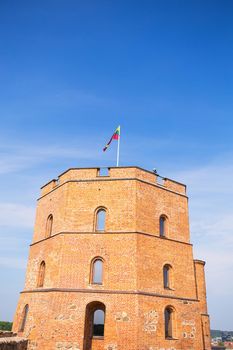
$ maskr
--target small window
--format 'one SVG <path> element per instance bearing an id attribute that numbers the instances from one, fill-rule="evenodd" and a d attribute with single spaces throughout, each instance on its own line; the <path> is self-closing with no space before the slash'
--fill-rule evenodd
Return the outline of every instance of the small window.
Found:
<path id="1" fill-rule="evenodd" d="M 167 233 L 167 217 L 165 215 L 161 215 L 159 221 L 159 229 L 160 237 L 166 237 Z"/>
<path id="2" fill-rule="evenodd" d="M 46 266 L 44 261 L 42 261 L 40 265 L 39 273 L 38 278 L 37 288 L 38 287 L 43 287 L 44 283 L 45 273 L 45 268 Z"/>
<path id="3" fill-rule="evenodd" d="M 103 261 L 101 259 L 97 259 L 93 261 L 92 266 L 92 275 L 91 282 L 94 284 L 102 284 L 103 282 Z"/>
<path id="4" fill-rule="evenodd" d="M 109 168 L 105 167 L 101 168 L 99 168 L 98 171 L 98 176 L 109 176 Z"/>
<path id="5" fill-rule="evenodd" d="M 104 209 L 100 209 L 97 211 L 96 218 L 96 231 L 105 231 L 105 227 L 106 215 L 106 210 Z"/>
<path id="6" fill-rule="evenodd" d="M 104 335 L 104 322 L 105 314 L 103 310 L 99 309 L 98 309 L 94 311 L 93 326 L 93 337 L 103 337 Z"/>
<path id="7" fill-rule="evenodd" d="M 162 185 L 163 187 L 164 183 L 164 178 L 158 175 L 157 176 L 156 181 L 157 179 L 157 184 Z"/>
<path id="8" fill-rule="evenodd" d="M 167 289 L 171 288 L 171 266 L 169 265 L 165 265 L 163 268 L 163 274 L 164 288 L 169 288 Z"/>
<path id="9" fill-rule="evenodd" d="M 164 314 L 165 320 L 165 338 L 170 339 L 174 338 L 173 337 L 173 320 L 174 312 L 172 308 L 170 307 L 166 307 Z"/>
<path id="10" fill-rule="evenodd" d="M 21 321 L 20 325 L 19 332 L 23 332 L 25 328 L 27 317 L 29 309 L 28 303 L 27 306 L 26 304 L 23 310 Z"/>
<path id="11" fill-rule="evenodd" d="M 53 216 L 54 215 L 50 214 L 47 219 L 46 228 L 46 238 L 50 237 L 52 233 L 53 220 Z"/>

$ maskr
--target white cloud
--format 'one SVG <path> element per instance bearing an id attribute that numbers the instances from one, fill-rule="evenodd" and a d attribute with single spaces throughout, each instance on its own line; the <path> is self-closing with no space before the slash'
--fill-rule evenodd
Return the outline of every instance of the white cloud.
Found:
<path id="1" fill-rule="evenodd" d="M 32 228 L 34 223 L 35 212 L 35 208 L 21 204 L 11 203 L 0 203 L 0 227 L 14 228 L 21 228 L 19 227 L 26 228 Z"/>
<path id="2" fill-rule="evenodd" d="M 48 96 L 48 94 L 47 94 L 42 97 L 42 102 L 43 100 L 50 104 L 53 104 L 57 106 L 65 106 L 71 108 L 69 107 L 78 106 L 88 106 L 103 107 L 115 104 L 114 100 L 109 98 L 107 98 L 91 93 L 75 89 L 70 89 L 62 91 L 61 91 L 53 95 Z"/>
<path id="3" fill-rule="evenodd" d="M 194 256 L 206 261 L 206 272 L 207 294 L 212 327 L 226 327 L 231 321 L 230 316 L 233 312 L 233 305 L 231 301 L 233 290 L 233 279 L 231 278 L 233 269 L 233 258 L 232 254 L 233 242 L 233 202 L 232 198 L 233 192 L 233 155 L 227 155 L 227 156 L 216 159 L 210 164 L 194 169 L 190 168 L 180 173 L 173 174 L 174 178 L 187 184 L 189 198 L 191 239 L 194 243 Z M 221 298 L 221 308 L 218 304 Z M 224 312 L 224 320 L 221 319 Z"/>
<path id="4" fill-rule="evenodd" d="M 227 247 L 222 247 L 213 242 L 209 246 L 205 244 L 197 245 L 194 247 L 194 251 L 197 251 L 198 255 L 202 256 L 206 262 L 206 270 L 207 290 L 210 293 L 212 298 L 218 296 L 225 296 L 232 297 L 233 289 L 233 279 L 231 278 L 233 267 L 232 250 Z"/>
<path id="5" fill-rule="evenodd" d="M 232 177 L 233 175 L 233 155 L 229 155 L 224 157 L 216 159 L 211 163 L 201 167 L 194 169 L 190 169 L 181 172 L 177 172 L 175 176 L 186 183 L 188 186 L 189 191 L 194 192 L 195 190 L 195 194 L 201 193 L 205 193 L 226 194 L 233 193 Z"/>
<path id="6" fill-rule="evenodd" d="M 0 257 L 0 267 L 6 268 L 19 269 L 24 269 L 26 268 L 27 260 L 28 259 L 24 258 L 17 256 L 19 257 Z"/>
<path id="7" fill-rule="evenodd" d="M 232 198 L 233 192 L 233 156 L 231 156 L 215 160 L 213 163 L 197 169 L 190 169 L 183 172 L 174 174 L 176 178 L 187 184 L 188 195 L 190 199 L 189 203 L 190 209 L 190 223 L 193 234 L 212 238 L 221 242 L 232 243 L 233 223 L 233 202 Z"/>
<path id="8" fill-rule="evenodd" d="M 66 158 L 71 159 L 86 160 L 90 159 L 95 160 L 100 158 L 100 152 L 93 149 L 89 150 L 87 146 L 83 149 L 85 143 L 83 141 L 82 146 L 77 145 L 72 148 L 51 145 L 35 146 L 28 145 L 22 146 L 17 145 L 11 146 L 0 146 L 0 174 L 5 174 L 28 169 L 50 161 L 54 161 L 58 159 L 62 159 Z"/>

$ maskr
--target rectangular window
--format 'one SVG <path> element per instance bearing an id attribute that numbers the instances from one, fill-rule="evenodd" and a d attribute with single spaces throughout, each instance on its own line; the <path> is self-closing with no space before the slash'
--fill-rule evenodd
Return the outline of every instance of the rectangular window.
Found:
<path id="1" fill-rule="evenodd" d="M 107 167 L 102 167 L 98 169 L 97 176 L 109 176 L 109 168 Z"/>
<path id="2" fill-rule="evenodd" d="M 158 184 L 163 186 L 164 184 L 164 178 L 158 175 L 157 176 L 157 181 L 156 179 L 157 183 Z"/>

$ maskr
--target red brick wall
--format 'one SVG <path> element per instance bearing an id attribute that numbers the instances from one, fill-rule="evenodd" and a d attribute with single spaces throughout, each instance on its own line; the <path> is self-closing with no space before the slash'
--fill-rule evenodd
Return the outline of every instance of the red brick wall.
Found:
<path id="1" fill-rule="evenodd" d="M 72 169 L 59 176 L 59 183 L 52 181 L 42 188 L 42 196 L 38 202 L 33 242 L 30 249 L 24 292 L 21 295 L 16 312 L 13 329 L 18 331 L 21 315 L 25 304 L 29 304 L 29 311 L 25 329 L 22 335 L 30 339 L 29 350 L 67 350 L 84 350 L 83 345 L 86 305 L 94 301 L 102 302 L 106 306 L 105 331 L 104 340 L 94 339 L 92 343 L 92 350 L 189 350 L 209 350 L 209 327 L 206 306 L 205 285 L 203 264 L 193 261 L 192 245 L 189 244 L 188 204 L 184 185 L 168 180 L 164 181 L 164 186 L 158 184 L 156 175 L 139 168 L 111 168 L 108 177 L 97 176 L 97 169 Z M 90 280 L 90 270 L 91 260 L 96 257 L 101 257 L 104 262 L 103 285 L 91 285 Z M 166 341 L 164 330 L 164 308 L 169 305 L 174 311 L 174 339 Z M 98 207 L 106 207 L 106 232 L 95 232 L 95 212 Z M 172 282 L 171 289 L 164 289 L 162 272 L 164 264 L 172 265 Z M 168 217 L 168 230 L 166 238 L 159 237 L 159 218 L 162 213 Z M 41 260 L 46 262 L 46 268 L 43 288 L 36 288 Z M 47 217 L 53 215 L 52 237 L 45 239 Z"/>

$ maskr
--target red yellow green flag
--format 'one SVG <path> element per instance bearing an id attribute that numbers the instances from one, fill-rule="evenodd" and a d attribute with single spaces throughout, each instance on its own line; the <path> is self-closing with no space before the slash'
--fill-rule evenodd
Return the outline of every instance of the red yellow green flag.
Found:
<path id="1" fill-rule="evenodd" d="M 117 127 L 119 128 L 117 128 L 109 141 L 103 149 L 104 152 L 107 150 L 113 139 L 116 140 L 118 140 L 120 136 L 120 126 Z"/>

